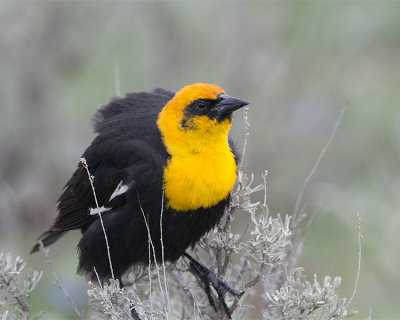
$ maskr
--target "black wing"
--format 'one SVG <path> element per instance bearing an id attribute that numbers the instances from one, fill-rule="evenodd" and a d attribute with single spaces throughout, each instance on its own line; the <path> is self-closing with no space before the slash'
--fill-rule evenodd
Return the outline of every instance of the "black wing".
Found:
<path id="1" fill-rule="evenodd" d="M 99 134 L 81 157 L 86 159 L 90 174 L 94 179 L 93 183 L 99 208 L 106 213 L 124 204 L 127 189 L 136 188 L 141 178 L 136 179 L 128 173 L 136 172 L 145 164 L 146 168 L 154 166 L 158 166 L 166 160 L 167 154 L 156 125 L 157 117 L 161 109 L 175 93 L 157 89 L 152 93 L 139 93 L 129 94 L 124 98 L 114 99 L 106 106 L 99 110 L 95 117 L 95 129 Z M 77 229 L 86 230 L 92 221 L 98 218 L 97 207 L 88 173 L 83 164 L 79 163 L 77 169 L 65 186 L 64 190 L 57 203 L 59 213 L 52 227 L 38 238 L 47 246 L 54 242 L 68 230 Z M 33 247 L 31 252 L 38 251 L 38 244 Z"/>
<path id="2" fill-rule="evenodd" d="M 120 134 L 128 134 L 137 138 L 141 138 L 149 133 L 156 125 L 157 116 L 163 107 L 176 93 L 162 89 L 156 89 L 151 93 L 146 92 L 134 93 L 129 93 L 123 98 L 118 97 L 111 100 L 109 104 L 99 109 L 94 117 L 94 127 L 96 132 L 104 134 L 118 130 Z"/>

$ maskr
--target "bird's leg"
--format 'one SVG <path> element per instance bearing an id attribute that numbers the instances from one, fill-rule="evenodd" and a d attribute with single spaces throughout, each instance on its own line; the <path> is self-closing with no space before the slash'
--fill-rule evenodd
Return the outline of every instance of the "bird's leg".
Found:
<path id="1" fill-rule="evenodd" d="M 141 320 L 135 309 L 133 305 L 131 307 L 131 316 L 133 320 Z M 119 279 L 120 288 L 122 289 L 125 288 L 125 287 L 121 279 Z"/>
<path id="2" fill-rule="evenodd" d="M 221 287 L 233 295 L 237 297 L 241 297 L 245 291 L 238 291 L 232 288 L 226 283 L 220 279 L 211 271 L 194 258 L 188 254 L 189 253 L 184 252 L 184 256 L 190 260 L 190 267 L 196 274 L 200 279 L 203 283 L 205 287 L 205 292 L 207 296 L 211 306 L 217 311 L 215 303 L 211 295 L 210 284 L 212 285 L 216 292 L 219 300 L 222 305 L 227 316 L 231 319 L 231 313 L 226 303 L 222 292 Z"/>

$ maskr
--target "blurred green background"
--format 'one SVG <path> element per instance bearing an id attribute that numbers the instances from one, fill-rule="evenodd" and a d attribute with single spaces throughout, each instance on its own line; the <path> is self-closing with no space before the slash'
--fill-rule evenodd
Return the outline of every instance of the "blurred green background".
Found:
<path id="1" fill-rule="evenodd" d="M 55 204 L 63 186 L 75 168 L 82 152 L 92 139 L 91 118 L 97 108 L 116 94 L 116 70 L 119 70 L 121 93 L 148 90 L 158 87 L 174 90 L 193 82 L 217 83 L 229 93 L 251 102 L 249 114 L 250 134 L 244 167 L 246 172 L 253 172 L 259 181 L 264 168 L 268 170 L 268 194 L 270 213 L 292 213 L 298 192 L 328 138 L 340 111 L 349 102 L 334 141 L 325 156 L 305 194 L 306 211 L 317 215 L 306 236 L 304 250 L 298 265 L 305 267 L 308 275 L 338 275 L 342 277 L 341 295 L 351 297 L 357 268 L 357 211 L 361 213 L 364 239 L 360 283 L 352 308 L 360 310 L 357 319 L 364 319 L 371 313 L 374 319 L 399 319 L 400 313 L 400 3 L 395 1 L 297 2 L 103 2 L 36 2 L 2 1 L 0 8 L 0 250 L 23 256 L 32 268 L 44 270 L 45 274 L 33 298 L 34 312 L 48 310 L 45 320 L 75 318 L 65 298 L 52 283 L 52 278 L 41 254 L 27 255 L 35 239 L 51 223 L 56 214 Z M 56 270 L 80 308 L 84 308 L 87 300 L 85 280 L 75 274 L 77 262 L 75 246 L 80 233 L 72 232 L 51 248 L 50 254 Z M 243 118 L 239 112 L 234 125 L 233 134 L 243 145 Z"/>

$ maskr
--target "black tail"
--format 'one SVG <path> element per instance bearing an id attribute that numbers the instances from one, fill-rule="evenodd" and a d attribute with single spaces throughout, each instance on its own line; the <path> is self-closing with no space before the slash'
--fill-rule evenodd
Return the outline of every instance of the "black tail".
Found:
<path id="1" fill-rule="evenodd" d="M 65 230 L 49 230 L 42 234 L 42 235 L 37 239 L 42 241 L 44 247 L 46 247 L 48 246 L 57 240 L 64 234 Z M 39 250 L 40 246 L 40 244 L 38 243 L 36 243 L 31 250 L 30 253 L 33 253 Z"/>

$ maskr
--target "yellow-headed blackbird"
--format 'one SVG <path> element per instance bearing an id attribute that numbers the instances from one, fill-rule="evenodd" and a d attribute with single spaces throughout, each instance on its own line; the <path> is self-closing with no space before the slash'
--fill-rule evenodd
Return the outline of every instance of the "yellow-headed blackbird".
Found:
<path id="1" fill-rule="evenodd" d="M 223 89 L 215 85 L 197 83 L 185 87 L 176 93 L 157 88 L 152 92 L 129 93 L 123 98 L 115 98 L 97 112 L 94 119 L 97 136 L 83 154 L 93 181 L 98 203 L 96 203 L 86 169 L 81 162 L 58 200 L 58 215 L 52 227 L 40 237 L 44 246 L 48 246 L 69 230 L 80 229 L 83 235 L 78 244 L 79 254 L 78 272 L 95 278 L 94 266 L 101 280 L 108 280 L 111 276 L 105 238 L 98 214 L 101 213 L 108 239 L 112 264 L 115 277 L 120 279 L 131 266 L 149 262 L 148 236 L 148 226 L 157 259 L 161 259 L 161 240 L 160 219 L 162 213 L 162 232 L 165 261 L 175 261 L 183 255 L 190 259 L 190 264 L 204 281 L 213 282 L 205 268 L 184 251 L 193 245 L 220 221 L 227 206 L 237 175 L 237 156 L 228 137 L 232 121 L 232 112 L 248 104 L 243 100 L 226 95 Z M 39 249 L 38 244 L 31 249 L 33 253 Z M 208 285 L 208 296 L 211 302 Z"/>

